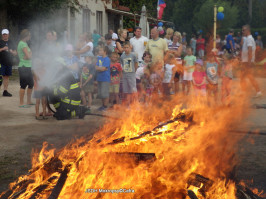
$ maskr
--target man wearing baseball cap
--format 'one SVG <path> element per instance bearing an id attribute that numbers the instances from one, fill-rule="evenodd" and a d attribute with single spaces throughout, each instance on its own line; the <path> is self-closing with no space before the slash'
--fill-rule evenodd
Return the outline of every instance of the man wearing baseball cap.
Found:
<path id="1" fill-rule="evenodd" d="M 0 41 L 0 63 L 1 67 L 0 69 L 0 73 L 3 77 L 3 81 L 4 89 L 3 96 L 9 97 L 13 96 L 7 90 L 8 86 L 9 78 L 12 74 L 13 56 L 16 56 L 17 54 L 16 48 L 14 44 L 10 39 L 9 41 L 9 33 L 8 29 L 3 29 L 2 32 L 2 38 Z"/>

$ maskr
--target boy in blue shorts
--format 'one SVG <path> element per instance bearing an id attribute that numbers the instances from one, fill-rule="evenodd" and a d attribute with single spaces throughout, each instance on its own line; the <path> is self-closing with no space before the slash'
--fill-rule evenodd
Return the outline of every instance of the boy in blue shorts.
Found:
<path id="1" fill-rule="evenodd" d="M 109 100 L 109 95 L 110 77 L 110 60 L 108 56 L 107 56 L 109 49 L 108 51 L 108 47 L 101 47 L 103 46 L 99 47 L 99 54 L 96 65 L 97 76 L 98 86 L 98 98 L 102 99 L 102 106 L 97 110 L 101 111 L 105 111 L 107 108 Z"/>

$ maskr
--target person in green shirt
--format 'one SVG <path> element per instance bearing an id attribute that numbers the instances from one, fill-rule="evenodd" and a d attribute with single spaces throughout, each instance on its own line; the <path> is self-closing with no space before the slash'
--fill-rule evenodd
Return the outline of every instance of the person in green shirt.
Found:
<path id="1" fill-rule="evenodd" d="M 27 43 L 30 40 L 31 36 L 29 30 L 25 29 L 21 31 L 20 36 L 21 40 L 18 44 L 17 50 L 19 59 L 19 64 L 18 68 L 20 81 L 20 92 L 19 90 L 20 102 L 19 107 L 24 107 L 22 108 L 28 107 L 31 105 L 33 105 L 31 101 L 32 92 L 34 84 L 32 70 L 32 62 L 31 57 L 32 59 L 32 53 Z M 24 98 L 26 87 L 28 87 L 27 92 L 27 103 L 28 104 L 24 105 Z"/>

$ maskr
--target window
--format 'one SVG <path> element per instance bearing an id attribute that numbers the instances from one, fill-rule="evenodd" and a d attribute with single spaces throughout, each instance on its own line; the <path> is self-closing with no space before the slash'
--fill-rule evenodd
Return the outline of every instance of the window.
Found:
<path id="1" fill-rule="evenodd" d="M 83 9 L 83 32 L 90 32 L 90 10 L 88 9 Z"/>
<path id="2" fill-rule="evenodd" d="M 103 33 L 103 18 L 102 15 L 103 17 L 103 12 L 101 11 L 96 11 L 96 27 L 97 31 L 101 36 Z"/>

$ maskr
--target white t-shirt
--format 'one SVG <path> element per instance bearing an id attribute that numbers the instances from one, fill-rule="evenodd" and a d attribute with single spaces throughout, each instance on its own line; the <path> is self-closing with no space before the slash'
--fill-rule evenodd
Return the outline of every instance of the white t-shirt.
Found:
<path id="1" fill-rule="evenodd" d="M 165 64 L 165 69 L 163 83 L 170 83 L 172 76 L 172 70 L 174 66 L 175 68 L 175 65 Z"/>
<path id="2" fill-rule="evenodd" d="M 81 50 L 87 47 L 88 45 L 90 48 L 90 50 L 80 55 L 80 62 L 85 63 L 85 56 L 89 56 L 87 55 L 92 56 L 93 56 L 93 43 L 91 42 L 89 42 L 81 48 Z"/>
<path id="3" fill-rule="evenodd" d="M 116 41 L 113 41 L 118 39 L 118 35 L 115 33 L 112 34 L 112 40 L 113 38 L 112 42 L 112 46 L 116 47 Z"/>
<path id="4" fill-rule="evenodd" d="M 134 37 L 130 39 L 130 43 L 133 47 L 133 52 L 135 52 L 136 53 L 138 57 L 138 61 L 142 61 L 142 58 L 145 51 L 146 45 L 149 40 L 147 37 L 143 36 L 142 36 L 139 38 Z"/>
<path id="5" fill-rule="evenodd" d="M 256 45 L 253 37 L 251 36 L 253 35 L 251 35 L 247 36 L 244 40 L 243 38 L 242 54 L 241 58 L 242 62 L 248 62 L 248 47 L 252 47 L 252 55 L 251 62 L 254 62 L 255 60 L 255 55 Z"/>
<path id="6" fill-rule="evenodd" d="M 170 43 L 172 43 L 172 40 L 170 39 L 164 38 L 166 41 L 168 46 Z"/>

